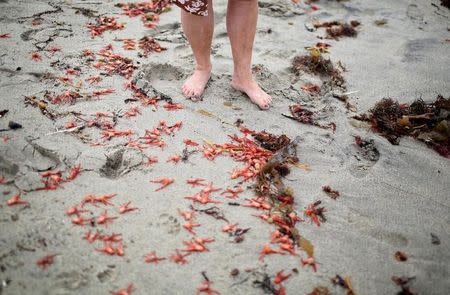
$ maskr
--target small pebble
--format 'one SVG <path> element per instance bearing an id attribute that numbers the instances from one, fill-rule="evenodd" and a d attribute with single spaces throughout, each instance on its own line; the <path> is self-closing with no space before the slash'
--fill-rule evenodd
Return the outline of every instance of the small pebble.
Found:
<path id="1" fill-rule="evenodd" d="M 236 268 L 234 269 L 230 272 L 231 277 L 232 275 L 233 277 L 238 275 L 239 274 L 239 270 Z"/>

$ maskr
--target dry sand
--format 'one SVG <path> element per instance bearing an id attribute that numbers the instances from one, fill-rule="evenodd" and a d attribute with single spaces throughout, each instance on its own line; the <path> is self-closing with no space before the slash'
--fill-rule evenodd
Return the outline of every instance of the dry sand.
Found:
<path id="1" fill-rule="evenodd" d="M 391 96 L 402 102 L 410 102 L 419 97 L 429 100 L 450 94 L 450 43 L 444 41 L 449 38 L 450 10 L 439 5 L 439 1 L 385 0 L 319 1 L 319 11 L 305 13 L 303 4 L 296 8 L 288 1 L 260 0 L 260 14 L 254 52 L 254 64 L 263 64 L 259 82 L 275 99 L 271 111 L 261 112 L 242 95 L 229 88 L 232 60 L 225 24 L 226 1 L 215 0 L 215 29 L 213 51 L 213 75 L 202 102 L 194 103 L 183 99 L 179 88 L 193 65 L 192 53 L 180 30 L 178 7 L 162 15 L 157 30 L 145 29 L 139 18 L 124 17 L 113 1 L 25 1 L 3 0 L 0 4 L 0 33 L 10 33 L 12 38 L 0 39 L 0 109 L 9 109 L 9 114 L 0 119 L 1 129 L 11 120 L 23 124 L 23 129 L 0 133 L 12 137 L 5 143 L 0 143 L 0 173 L 9 183 L 1 187 L 0 210 L 0 294 L 105 294 L 133 283 L 137 294 L 193 294 L 202 281 L 202 270 L 214 282 L 213 287 L 223 294 L 264 294 L 252 283 L 266 273 L 272 278 L 279 270 L 299 269 L 285 284 L 287 294 L 307 294 L 319 285 L 328 287 L 333 294 L 345 294 L 343 290 L 330 284 L 334 275 L 350 276 L 357 294 L 394 294 L 401 289 L 390 280 L 392 276 L 415 276 L 411 286 L 420 294 L 448 294 L 450 287 L 450 162 L 419 142 L 404 137 L 397 147 L 365 128 L 356 128 L 350 119 L 352 114 L 325 89 L 321 96 L 310 96 L 299 88 L 307 82 L 321 82 L 317 77 L 305 74 L 296 79 L 289 69 L 292 57 L 306 52 L 304 47 L 314 45 L 325 33 L 323 28 L 311 33 L 306 29 L 314 18 L 321 20 L 358 20 L 362 23 L 358 37 L 324 41 L 332 45 L 330 57 L 333 62 L 341 61 L 347 69 L 344 75 L 351 100 L 359 113 L 367 111 L 381 98 Z M 237 244 L 220 229 L 225 224 L 206 215 L 198 215 L 198 236 L 216 238 L 209 246 L 210 252 L 190 255 L 186 266 L 164 261 L 158 264 L 146 264 L 142 257 L 153 249 L 163 257 L 171 254 L 191 237 L 182 227 L 183 221 L 176 210 L 188 208 L 190 202 L 182 197 L 198 191 L 187 186 L 184 181 L 190 177 L 203 177 L 222 189 L 237 184 L 229 176 L 233 168 L 241 165 L 224 156 L 210 162 L 199 153 L 192 155 L 186 163 L 165 163 L 169 156 L 182 151 L 184 138 L 222 143 L 238 130 L 233 124 L 239 117 L 247 128 L 302 138 L 297 150 L 301 162 L 310 165 L 311 171 L 293 168 L 285 183 L 293 188 L 298 212 L 319 198 L 326 208 L 327 221 L 319 227 L 305 222 L 297 225 L 300 233 L 314 244 L 318 273 L 300 265 L 300 257 L 272 255 L 258 261 L 258 253 L 269 240 L 273 227 L 252 216 L 254 209 L 219 204 L 228 219 L 250 229 L 243 242 Z M 112 139 L 106 146 L 92 147 L 73 134 L 56 133 L 71 116 L 51 121 L 32 106 L 25 107 L 24 95 L 34 95 L 41 99 L 45 90 L 60 92 L 67 87 L 44 77 L 46 73 L 62 76 L 65 67 L 80 67 L 83 77 L 99 74 L 98 70 L 86 64 L 80 56 L 82 49 L 98 50 L 111 42 L 116 52 L 140 62 L 133 78 L 144 91 L 164 93 L 185 106 L 184 110 L 169 112 L 163 109 L 141 108 L 142 114 L 131 119 L 119 118 L 117 130 L 131 129 L 140 135 L 163 119 L 171 123 L 182 119 L 184 127 L 172 137 L 165 137 L 168 145 L 166 149 L 150 148 L 143 152 L 124 146 L 126 138 Z M 64 211 L 90 193 L 98 194 L 117 193 L 112 203 L 118 205 L 130 200 L 140 209 L 119 217 L 105 231 L 123 233 L 126 255 L 122 257 L 105 255 L 95 251 L 102 243 L 89 244 L 81 238 L 89 227 L 73 226 Z M 73 105 L 51 106 L 58 111 L 107 112 L 129 109 L 123 101 L 131 95 L 121 87 L 126 80 L 119 76 L 105 77 L 99 86 L 83 85 L 83 91 L 113 87 L 117 92 L 93 101 L 82 101 Z M 294 101 L 321 113 L 323 122 L 336 122 L 336 132 L 301 124 L 281 116 Z M 119 17 L 126 25 L 124 30 L 108 32 L 94 39 L 90 39 L 86 24 L 94 19 L 76 12 L 80 7 L 92 9 L 95 14 Z M 77 179 L 54 191 L 32 191 L 42 185 L 39 172 L 54 169 L 65 171 L 79 162 L 83 170 Z M 168 51 L 140 59 L 135 51 L 125 51 L 114 38 L 139 38 L 145 35 L 156 36 Z M 380 154 L 371 157 L 361 153 L 353 143 L 355 134 L 372 141 Z M 59 46 L 63 50 L 52 55 L 42 50 L 43 61 L 33 62 L 29 53 L 46 46 Z M 149 180 L 158 177 L 174 177 L 174 184 L 158 192 Z M 36 264 L 37 259 L 50 254 L 58 254 L 53 265 L 42 271 Z M 6 201 L 19 190 L 29 206 L 6 206 Z M 342 193 L 335 202 L 321 191 L 322 185 L 330 185 Z M 161 162 L 151 167 L 143 165 L 144 154 L 157 156 Z M 100 139 L 99 131 L 91 128 L 81 132 L 93 140 Z M 410 257 L 405 263 L 394 260 L 395 251 L 403 251 Z M 35 14 L 40 14 L 42 25 L 31 26 Z M 252 189 L 247 189 L 237 202 L 253 196 Z M 431 232 L 441 240 L 439 246 L 431 243 Z M 229 275 L 235 267 L 240 273 L 235 279 Z M 386 25 L 376 26 L 374 21 L 386 19 Z M 108 158 L 115 158 L 119 163 L 113 166 Z M 116 216 L 115 209 L 109 208 L 109 213 Z M 93 208 L 97 215 L 102 208 Z"/>

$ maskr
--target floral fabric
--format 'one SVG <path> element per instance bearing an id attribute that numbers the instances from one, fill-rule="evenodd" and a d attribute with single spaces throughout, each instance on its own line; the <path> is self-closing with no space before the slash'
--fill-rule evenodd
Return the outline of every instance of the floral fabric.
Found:
<path id="1" fill-rule="evenodd" d="M 186 11 L 193 14 L 203 16 L 207 16 L 208 14 L 207 8 L 208 4 L 208 0 L 173 0 L 174 5 L 175 4 Z"/>

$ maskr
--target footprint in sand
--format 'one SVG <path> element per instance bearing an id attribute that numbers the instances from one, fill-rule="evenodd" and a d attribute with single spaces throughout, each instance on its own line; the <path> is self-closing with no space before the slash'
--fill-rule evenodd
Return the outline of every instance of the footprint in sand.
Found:
<path id="1" fill-rule="evenodd" d="M 159 41 L 160 41 L 179 44 L 185 44 L 186 40 L 186 39 L 183 35 L 181 27 L 181 24 L 178 22 L 174 22 L 159 26 L 153 30 L 151 30 L 149 36 L 150 36 Z"/>
<path id="2" fill-rule="evenodd" d="M 404 46 L 403 53 L 404 56 L 402 60 L 404 63 L 417 62 L 424 60 L 426 53 L 437 49 L 440 44 L 438 40 L 430 38 L 424 39 L 418 39 L 407 41 Z"/>
<path id="3" fill-rule="evenodd" d="M 179 89 L 180 85 L 175 85 L 178 83 L 173 83 L 173 81 L 182 81 L 185 77 L 184 72 L 182 68 L 178 66 L 174 66 L 167 63 L 150 63 L 143 66 L 140 71 L 136 76 L 134 80 L 136 86 L 148 96 L 151 97 L 158 95 L 170 97 L 169 93 L 176 93 Z"/>
<path id="4" fill-rule="evenodd" d="M 121 176 L 127 173 L 137 166 L 141 164 L 143 160 L 143 156 L 140 152 L 133 149 L 120 149 L 112 152 L 106 155 L 106 161 L 104 165 L 100 169 L 100 175 L 104 177 L 111 178 L 113 179 Z"/>
<path id="5" fill-rule="evenodd" d="M 8 252 L 4 253 L 0 253 L 0 270 L 3 272 L 9 269 L 13 269 L 14 270 L 24 266 L 26 264 L 19 259 L 17 251 L 13 250 L 9 250 Z"/>
<path id="6" fill-rule="evenodd" d="M 419 9 L 418 5 L 414 4 L 410 4 L 407 9 L 406 14 L 410 19 L 414 20 L 423 21 L 424 16 L 424 12 L 423 11 Z"/>
<path id="7" fill-rule="evenodd" d="M 159 216 L 158 221 L 153 225 L 157 227 L 162 227 L 167 234 L 175 235 L 179 233 L 181 229 L 181 225 L 177 218 L 171 215 L 164 213 Z"/>
<path id="8" fill-rule="evenodd" d="M 161 80 L 165 81 L 178 80 L 183 78 L 183 72 L 180 67 L 165 63 L 151 63 L 144 66 L 139 74 L 139 78 L 144 79 L 150 82 L 154 82 L 156 80 Z"/>
<path id="9" fill-rule="evenodd" d="M 51 288 L 51 294 L 63 294 L 68 292 L 66 291 L 74 291 L 80 289 L 88 284 L 88 277 L 83 274 L 74 270 L 74 271 L 65 272 L 61 273 L 56 276 L 56 282 L 53 288 Z"/>
<path id="10" fill-rule="evenodd" d="M 355 148 L 357 149 L 354 155 L 355 162 L 350 165 L 350 172 L 354 177 L 359 178 L 365 177 L 369 172 L 373 166 L 377 163 L 380 157 L 380 153 L 376 147 L 373 139 L 369 140 L 361 140 L 361 143 Z M 354 143 L 353 145 L 349 148 L 354 148 Z"/>
<path id="11" fill-rule="evenodd" d="M 406 247 L 408 244 L 408 239 L 404 236 L 398 233 L 390 232 L 380 229 L 371 229 L 368 233 L 369 235 L 378 240 L 389 243 L 390 244 L 395 247 L 401 248 L 402 247 Z"/>
<path id="12" fill-rule="evenodd" d="M 100 282 L 103 283 L 108 281 L 115 280 L 117 277 L 117 273 L 114 272 L 114 270 L 108 268 L 98 273 L 97 272 L 97 277 Z"/>
<path id="13" fill-rule="evenodd" d="M 304 10 L 295 6 L 291 5 L 287 2 L 282 0 L 262 0 L 257 2 L 258 4 L 260 13 L 268 16 L 275 17 L 291 17 L 291 16 L 304 14 Z"/>

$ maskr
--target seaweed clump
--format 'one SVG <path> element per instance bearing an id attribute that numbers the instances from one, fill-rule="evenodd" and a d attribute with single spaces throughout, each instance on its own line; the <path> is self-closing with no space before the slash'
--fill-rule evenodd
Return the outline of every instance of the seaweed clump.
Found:
<path id="1" fill-rule="evenodd" d="M 336 129 L 336 124 L 333 122 L 326 124 L 320 124 L 316 118 L 316 114 L 310 110 L 304 109 L 301 105 L 295 104 L 295 105 L 288 106 L 291 113 L 291 117 L 290 115 L 282 114 L 283 116 L 294 120 L 301 123 L 316 126 L 323 129 L 330 129 L 334 132 Z"/>
<path id="2" fill-rule="evenodd" d="M 318 286 L 314 288 L 312 292 L 308 293 L 308 295 L 329 295 L 331 294 L 329 290 L 328 289 L 328 288 L 322 286 Z"/>
<path id="3" fill-rule="evenodd" d="M 356 37 L 358 33 L 358 32 L 355 28 L 359 26 L 360 26 L 360 22 L 354 20 L 349 23 L 341 22 L 342 21 L 321 22 L 316 22 L 313 24 L 315 28 L 320 28 L 325 27 L 326 29 L 326 34 L 327 32 L 326 38 L 335 39 L 339 39 L 339 37 Z"/>
<path id="4" fill-rule="evenodd" d="M 278 227 L 278 231 L 290 238 L 293 245 L 300 246 L 300 235 L 295 226 L 299 219 L 294 206 L 294 198 L 292 189 L 284 185 L 283 180 L 283 176 L 289 174 L 289 170 L 285 167 L 290 164 L 297 164 L 299 161 L 296 154 L 296 148 L 301 138 L 297 137 L 278 151 L 274 155 L 262 168 L 257 176 L 254 189 L 256 194 L 262 198 L 271 205 L 271 213 L 270 218 L 272 223 Z"/>
<path id="5" fill-rule="evenodd" d="M 295 56 L 292 62 L 292 71 L 298 76 L 303 72 L 304 72 L 328 78 L 337 86 L 343 86 L 345 82 L 341 72 L 338 68 L 334 66 L 331 60 L 324 58 L 320 52 L 316 50 L 311 50 L 309 55 Z"/>
<path id="6" fill-rule="evenodd" d="M 270 151 L 275 152 L 282 148 L 288 144 L 290 143 L 290 138 L 283 134 L 279 136 L 274 135 L 264 131 L 260 131 L 262 132 L 252 134 L 252 135 L 258 142 L 262 147 Z"/>
<path id="7" fill-rule="evenodd" d="M 356 295 L 356 293 L 353 289 L 353 288 L 350 277 L 344 277 L 344 278 L 339 275 L 336 275 L 335 277 L 331 279 L 332 283 L 337 286 L 339 286 L 346 290 L 346 294 L 349 295 Z"/>
<path id="8" fill-rule="evenodd" d="M 253 286 L 261 288 L 265 293 L 272 294 L 279 294 L 278 291 L 272 283 L 270 278 L 268 274 L 264 274 L 262 280 L 254 280 L 253 282 Z"/>
<path id="9" fill-rule="evenodd" d="M 411 104 L 400 104 L 391 98 L 385 98 L 380 101 L 365 115 L 354 117 L 358 119 L 370 122 L 373 130 L 379 133 L 387 139 L 390 143 L 398 146 L 401 136 L 411 136 L 425 143 L 441 155 L 450 159 L 450 98 L 445 98 L 439 95 L 434 102 L 425 102 L 421 99 L 416 100 Z"/>
<path id="10" fill-rule="evenodd" d="M 415 295 L 418 293 L 410 287 L 411 282 L 416 278 L 414 277 L 402 277 L 392 276 L 392 280 L 397 286 L 401 287 L 401 291 L 397 292 L 397 295 Z"/>

